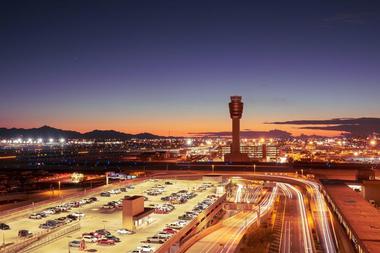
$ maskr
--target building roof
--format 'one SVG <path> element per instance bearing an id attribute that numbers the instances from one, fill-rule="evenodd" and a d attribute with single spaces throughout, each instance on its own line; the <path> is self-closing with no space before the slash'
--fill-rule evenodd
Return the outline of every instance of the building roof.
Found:
<path id="1" fill-rule="evenodd" d="M 342 182 L 334 181 L 326 181 L 322 180 L 323 186 L 325 190 L 339 211 L 347 225 L 349 226 L 355 237 L 362 246 L 368 252 L 380 252 L 380 212 L 362 197 L 360 193 L 354 191 Z"/>
<path id="2" fill-rule="evenodd" d="M 141 198 L 144 198 L 144 196 L 136 195 L 132 195 L 134 196 L 125 196 L 124 199 L 127 200 L 133 200 Z"/>
<path id="3" fill-rule="evenodd" d="M 133 220 L 139 220 L 149 215 L 155 211 L 155 209 L 153 208 L 149 208 L 145 207 L 143 212 L 138 214 L 134 216 L 133 215 Z"/>

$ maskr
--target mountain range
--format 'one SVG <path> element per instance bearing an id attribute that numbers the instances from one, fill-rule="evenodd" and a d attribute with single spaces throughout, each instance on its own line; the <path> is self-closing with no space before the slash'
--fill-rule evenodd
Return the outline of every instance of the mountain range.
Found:
<path id="1" fill-rule="evenodd" d="M 110 139 L 119 140 L 142 139 L 151 139 L 162 138 L 162 136 L 155 135 L 150 133 L 146 133 L 132 134 L 120 132 L 112 130 L 95 130 L 90 132 L 82 133 L 76 131 L 66 130 L 59 129 L 48 126 L 43 126 L 39 128 L 23 129 L 25 128 L 0 128 L 0 138 L 41 138 L 45 139 L 52 138 L 80 139 L 86 139 L 103 140 Z"/>

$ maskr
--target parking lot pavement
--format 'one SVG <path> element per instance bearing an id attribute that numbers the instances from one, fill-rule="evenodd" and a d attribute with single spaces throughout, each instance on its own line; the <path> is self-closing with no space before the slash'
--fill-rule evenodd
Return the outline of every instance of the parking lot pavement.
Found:
<path id="1" fill-rule="evenodd" d="M 77 239 L 81 239 L 82 234 L 105 228 L 113 234 L 121 239 L 121 242 L 108 246 L 102 246 L 95 243 L 86 243 L 86 249 L 95 249 L 99 252 L 127 252 L 133 250 L 149 237 L 154 235 L 165 227 L 166 224 L 176 221 L 181 214 L 192 209 L 194 205 L 203 200 L 209 195 L 215 192 L 215 188 L 209 188 L 202 192 L 198 192 L 196 197 L 183 204 L 177 204 L 173 212 L 166 214 L 151 214 L 152 220 L 150 224 L 137 229 L 135 234 L 131 235 L 118 235 L 116 231 L 122 227 L 122 221 L 121 210 L 116 210 L 108 212 L 104 212 L 101 207 L 111 201 L 120 199 L 127 195 L 144 195 L 149 198 L 145 202 L 145 206 L 152 204 L 162 204 L 161 197 L 166 196 L 181 190 L 191 190 L 204 182 L 200 180 L 156 180 L 154 181 L 146 181 L 142 183 L 136 184 L 134 189 L 126 189 L 128 191 L 106 197 L 101 197 L 97 194 L 98 201 L 83 206 L 78 208 L 73 208 L 72 212 L 76 211 L 84 213 L 85 217 L 80 221 L 81 225 L 81 229 L 58 239 L 46 245 L 35 250 L 34 252 L 43 253 L 53 253 L 68 252 L 68 243 L 73 240 Z M 5 232 L 5 236 L 6 242 L 17 240 L 17 232 L 21 229 L 27 229 L 34 233 L 43 230 L 37 227 L 45 221 L 67 215 L 67 213 L 63 214 L 55 214 L 40 220 L 32 220 L 27 218 L 23 218 L 7 223 L 11 226 L 11 230 Z M 157 184 L 160 184 L 165 186 L 165 192 L 160 195 L 154 196 L 148 196 L 143 192 Z M 81 252 L 77 249 L 72 247 L 69 252 Z M 160 244 L 151 244 L 153 248 L 158 248 Z M 166 181 L 174 182 L 172 185 L 165 185 Z"/>

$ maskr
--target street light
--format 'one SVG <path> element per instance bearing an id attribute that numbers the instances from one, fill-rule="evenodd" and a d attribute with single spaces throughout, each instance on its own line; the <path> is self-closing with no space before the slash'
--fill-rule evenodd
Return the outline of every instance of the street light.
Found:
<path id="1" fill-rule="evenodd" d="M 61 195 L 61 181 L 58 181 L 58 193 L 60 197 Z"/>

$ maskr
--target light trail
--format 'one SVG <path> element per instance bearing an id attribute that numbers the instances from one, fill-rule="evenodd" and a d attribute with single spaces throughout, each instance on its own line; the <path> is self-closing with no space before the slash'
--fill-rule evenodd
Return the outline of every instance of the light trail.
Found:
<path id="1" fill-rule="evenodd" d="M 313 246 L 310 232 L 307 217 L 304 201 L 302 193 L 295 187 L 289 184 L 285 184 L 285 185 L 293 190 L 297 194 L 298 200 L 299 209 L 301 214 L 301 223 L 303 239 L 303 243 L 305 251 L 307 253 L 313 252 Z"/>
<path id="2" fill-rule="evenodd" d="M 319 189 L 321 188 L 318 183 L 308 180 L 304 179 L 285 176 L 279 176 L 265 175 L 265 177 L 280 178 L 284 178 L 282 179 L 297 181 L 308 186 L 312 188 L 313 194 L 313 198 L 317 208 L 318 216 L 320 221 L 317 222 L 323 243 L 322 244 L 324 249 L 326 253 L 336 253 L 336 249 L 331 230 L 329 224 L 329 219 L 325 211 L 327 207 L 324 199 L 322 194 Z"/>
<path id="3" fill-rule="evenodd" d="M 290 236 L 289 234 L 289 239 L 288 241 L 287 234 L 287 229 L 286 224 L 289 224 L 290 227 L 290 222 L 286 221 L 285 223 L 285 216 L 286 210 L 287 198 L 288 198 L 292 197 L 291 192 L 284 184 L 280 183 L 277 184 L 279 185 L 281 192 L 282 190 L 284 197 L 285 195 L 284 202 L 284 207 L 282 216 L 281 229 L 279 247 L 279 249 L 281 253 L 289 253 L 291 252 L 286 250 L 289 246 L 289 251 L 290 249 Z M 284 226 L 285 224 L 285 232 L 284 236 L 283 236 Z M 286 238 L 283 242 L 283 237 L 285 237 Z M 286 249 L 285 252 L 284 251 L 283 249 Z"/>
<path id="4" fill-rule="evenodd" d="M 224 228 L 221 229 L 225 230 L 218 235 L 218 239 L 210 243 L 210 244 L 203 248 L 201 252 L 207 253 L 216 252 L 232 252 L 230 248 L 236 247 L 238 238 L 239 240 L 245 231 L 253 222 L 257 221 L 257 212 L 247 211 L 249 212 L 241 212 L 229 218 L 223 222 Z M 260 204 L 260 216 L 265 215 L 269 211 L 273 204 L 277 193 L 277 185 L 273 190 L 271 194 L 266 194 L 261 203 Z M 227 238 L 229 238 L 225 244 L 220 243 Z"/>
<path id="5" fill-rule="evenodd" d="M 223 253 L 233 252 L 232 247 L 236 247 L 236 242 L 240 237 L 240 236 L 253 222 L 257 221 L 258 217 L 257 212 L 253 212 L 250 216 L 246 217 L 246 219 L 243 227 L 242 225 L 232 238 L 230 235 L 230 238 L 224 246 L 220 252 Z M 268 198 L 267 194 L 266 197 L 263 201 L 259 206 L 259 213 L 260 217 L 266 214 L 270 209 L 273 205 L 276 195 L 277 197 L 277 192 L 278 188 L 276 183 L 276 186 L 273 188 L 272 192 Z"/>
<path id="6" fill-rule="evenodd" d="M 239 184 L 237 185 L 238 187 L 236 192 L 235 203 L 237 203 L 241 202 L 241 197 L 242 193 L 243 185 Z"/>
<path id="7" fill-rule="evenodd" d="M 321 192 L 320 192 L 318 184 L 308 180 L 300 179 L 298 179 L 311 187 L 313 192 L 314 192 L 313 196 L 317 205 L 318 212 L 319 214 L 319 219 L 323 222 L 319 223 L 320 230 L 323 234 L 324 248 L 326 252 L 327 253 L 334 253 L 336 252 L 335 245 L 333 241 L 331 232 L 329 224 L 329 219 L 326 214 L 326 204 Z"/>

